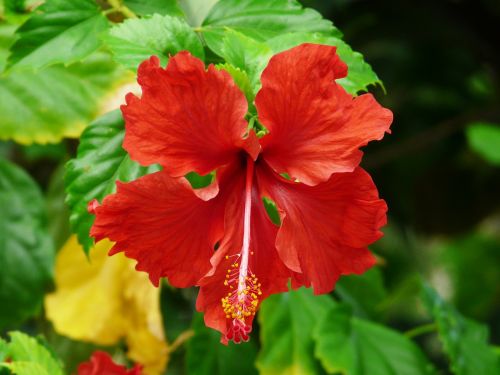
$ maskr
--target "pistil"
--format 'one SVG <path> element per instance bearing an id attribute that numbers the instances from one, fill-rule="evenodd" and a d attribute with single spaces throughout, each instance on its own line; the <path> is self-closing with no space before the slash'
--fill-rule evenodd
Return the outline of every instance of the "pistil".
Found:
<path id="1" fill-rule="evenodd" d="M 222 298 L 221 302 L 226 318 L 231 320 L 226 338 L 235 342 L 248 341 L 251 329 L 251 325 L 246 323 L 246 319 L 254 315 L 256 311 L 261 290 L 261 285 L 256 277 L 249 268 L 249 258 L 253 253 L 251 250 L 251 229 L 252 191 L 254 168 L 254 162 L 248 155 L 247 159 L 245 188 L 242 247 L 236 259 L 227 271 L 226 278 L 224 282 L 225 286 L 229 287 L 229 291 L 226 297 Z M 231 256 L 226 256 L 227 260 Z"/>

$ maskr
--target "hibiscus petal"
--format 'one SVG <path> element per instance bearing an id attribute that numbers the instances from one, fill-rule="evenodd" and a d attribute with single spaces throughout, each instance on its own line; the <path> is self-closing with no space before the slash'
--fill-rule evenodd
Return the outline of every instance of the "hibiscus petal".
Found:
<path id="1" fill-rule="evenodd" d="M 197 311 L 204 311 L 205 324 L 209 327 L 219 330 L 222 334 L 221 342 L 226 343 L 230 339 L 236 342 L 240 340 L 248 340 L 249 332 L 242 332 L 240 336 L 235 337 L 228 334 L 233 324 L 233 318 L 227 318 L 221 303 L 221 299 L 226 297 L 229 292 L 236 293 L 237 281 L 231 289 L 231 283 L 225 286 L 226 276 L 229 272 L 237 278 L 239 268 L 232 266 L 242 260 L 237 256 L 242 247 L 242 243 L 244 227 L 244 192 L 245 182 L 244 173 L 232 177 L 237 180 L 232 189 L 232 194 L 228 201 L 225 216 L 225 234 L 217 251 L 212 260 L 213 267 L 209 274 L 200 281 L 201 288 L 197 301 Z M 260 290 L 261 294 L 257 295 L 255 310 L 259 308 L 261 302 L 271 294 L 287 291 L 287 284 L 290 274 L 277 254 L 275 243 L 278 227 L 271 222 L 267 214 L 256 185 L 254 185 L 252 191 L 251 231 L 249 265 L 250 274 L 254 275 L 261 285 Z M 243 320 L 247 329 L 251 330 L 254 315 L 250 315 Z"/>
<path id="2" fill-rule="evenodd" d="M 172 285 L 178 287 L 187 287 L 193 285 L 210 270 L 210 259 L 214 252 L 214 245 L 223 233 L 223 213 L 220 198 L 204 201 L 197 196 L 185 178 L 172 178 L 165 172 L 161 171 L 138 179 L 130 183 L 117 183 L 117 192 L 105 198 L 102 205 L 95 209 L 96 219 L 90 234 L 98 241 L 104 238 L 108 238 L 116 243 L 110 254 L 124 252 L 127 257 L 137 260 L 137 270 L 146 271 L 154 284 L 158 286 L 160 277 L 167 277 Z"/>
<path id="3" fill-rule="evenodd" d="M 362 273 L 375 264 L 375 257 L 365 248 L 383 235 L 379 230 L 386 222 L 386 203 L 378 197 L 378 192 L 369 175 L 359 167 L 352 173 L 334 174 L 328 181 L 312 187 L 283 179 L 268 168 L 259 168 L 258 174 L 259 181 L 262 185 L 264 194 L 274 200 L 281 211 L 282 225 L 277 236 L 276 246 L 281 259 L 294 273 L 292 286 L 297 287 L 301 285 L 313 286 L 316 294 L 326 293 L 332 290 L 337 279 L 342 275 L 354 273 L 358 274 Z"/>
<path id="4" fill-rule="evenodd" d="M 327 180 L 335 172 L 350 172 L 359 164 L 362 154 L 359 148 L 372 140 L 381 139 L 392 123 L 392 113 L 378 104 L 370 93 L 354 98 L 333 81 L 345 76 L 348 68 L 338 57 L 335 47 L 315 44 L 303 44 L 273 56 L 262 75 L 262 88 L 257 95 L 255 101 L 260 120 L 270 133 L 261 139 L 264 160 L 278 173 L 286 172 L 291 177 L 309 185 L 314 185 Z"/>
<path id="5" fill-rule="evenodd" d="M 129 370 L 124 366 L 114 363 L 112 357 L 108 353 L 100 351 L 95 351 L 92 356 L 88 362 L 81 363 L 78 367 L 78 375 L 95 375 L 99 374 L 106 375 L 140 375 L 143 373 L 140 365 L 137 365 L 130 369 Z"/>
<path id="6" fill-rule="evenodd" d="M 158 58 L 154 56 L 142 63 L 138 70 L 138 81 L 142 88 L 142 97 L 138 98 L 132 94 L 127 94 L 127 104 L 121 107 L 126 123 L 126 130 L 123 146 L 133 159 L 144 165 L 160 163 L 171 176 L 179 177 L 193 171 L 203 175 L 231 161 L 241 148 L 247 149 L 255 158 L 260 147 L 255 138 L 242 139 L 247 135 L 247 123 L 244 118 L 247 112 L 247 102 L 244 95 L 227 72 L 217 69 L 211 64 L 206 71 L 202 61 L 185 52 L 181 52 L 171 58 L 165 70 L 160 67 Z"/>

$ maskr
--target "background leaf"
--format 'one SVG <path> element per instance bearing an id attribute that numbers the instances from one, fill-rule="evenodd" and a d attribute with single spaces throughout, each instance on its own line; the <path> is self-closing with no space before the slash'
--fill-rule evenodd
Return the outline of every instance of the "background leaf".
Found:
<path id="1" fill-rule="evenodd" d="M 320 32 L 340 36 L 341 34 L 332 24 L 329 20 L 323 19 L 319 13 L 309 8 L 303 8 L 296 0 L 221 0 L 211 9 L 202 26 L 202 32 L 209 48 L 220 56 L 221 52 L 224 31 L 228 27 L 258 41 L 264 41 L 278 35 L 293 32 Z"/>
<path id="2" fill-rule="evenodd" d="M 0 262 L 2 269 L 0 276 L 0 329 L 21 322 L 39 312 L 42 303 L 43 295 L 51 282 L 54 257 L 54 250 L 51 238 L 47 229 L 46 215 L 43 197 L 36 183 L 22 169 L 11 163 L 0 159 L 0 205 L 1 209 L 0 222 Z"/>
<path id="3" fill-rule="evenodd" d="M 323 316 L 316 327 L 314 336 L 317 342 L 315 353 L 329 373 L 339 373 L 351 375 L 378 375 L 397 374 L 412 375 L 435 374 L 434 369 L 417 346 L 409 339 L 403 335 L 378 324 L 352 317 L 352 310 L 347 306 L 340 305 L 331 308 Z"/>
<path id="4" fill-rule="evenodd" d="M 79 241 L 87 253 L 94 241 L 89 237 L 90 228 L 95 217 L 87 212 L 87 203 L 93 199 L 101 201 L 105 196 L 115 191 L 115 184 L 117 180 L 125 182 L 133 180 L 145 174 L 158 170 L 158 167 L 142 167 L 131 160 L 121 146 L 124 135 L 124 122 L 120 111 L 116 110 L 103 116 L 90 125 L 82 135 L 76 158 L 68 162 L 65 181 L 67 196 L 66 202 L 71 210 L 70 221 L 72 229 L 77 235 Z"/>
<path id="5" fill-rule="evenodd" d="M 113 53 L 116 60 L 132 71 L 136 71 L 139 64 L 153 55 L 158 56 L 161 61 L 161 65 L 165 66 L 168 60 L 169 55 L 173 55 L 183 50 L 188 50 L 195 56 L 204 59 L 204 51 L 201 42 L 196 34 L 187 23 L 180 18 L 155 14 L 151 18 L 139 19 L 130 19 L 112 28 L 107 36 L 104 38 L 106 43 Z"/>
<path id="6" fill-rule="evenodd" d="M 466 133 L 469 144 L 472 149 L 493 165 L 500 165 L 500 126 L 495 124 L 480 122 L 470 124 L 467 128 Z"/>
<path id="7" fill-rule="evenodd" d="M 450 367 L 454 374 L 459 375 L 492 374 L 496 374 L 500 373 L 500 365 L 498 356 L 494 352 L 493 348 L 488 345 L 489 333 L 487 327 L 464 317 L 460 314 L 451 306 L 444 302 L 436 292 L 429 286 L 423 284 L 422 298 L 426 307 L 436 321 L 438 328 L 439 336 L 443 344 L 444 349 L 450 359 Z"/>
<path id="8" fill-rule="evenodd" d="M 7 357 L 12 360 L 8 363 L 0 363 L 0 367 L 4 366 L 10 369 L 13 374 L 22 375 L 64 375 L 60 362 L 53 356 L 50 351 L 34 338 L 20 332 L 10 332 L 11 341 L 7 345 L 7 349 L 8 353 Z"/>
<path id="9" fill-rule="evenodd" d="M 321 318 L 335 303 L 328 295 L 314 296 L 311 290 L 302 288 L 298 290 L 271 296 L 263 302 L 259 315 L 259 321 L 261 328 L 261 337 L 262 347 L 258 357 L 257 366 L 261 375 L 292 375 L 296 374 L 307 375 L 316 375 L 321 373 L 321 367 L 313 354 L 314 350 L 313 331 Z"/>
<path id="10" fill-rule="evenodd" d="M 8 67 L 25 68 L 38 69 L 50 65 L 60 63 L 68 64 L 79 61 L 88 56 L 100 46 L 99 34 L 107 29 L 108 23 L 93 0 L 47 0 L 16 32 L 19 38 L 12 47 L 12 52 L 8 62 Z"/>
<path id="11" fill-rule="evenodd" d="M 243 374 L 247 375 L 257 374 L 254 364 L 257 351 L 256 343 L 251 340 L 249 342 L 238 345 L 231 342 L 226 346 L 220 343 L 220 333 L 211 329 L 206 327 L 201 314 L 197 314 L 194 318 L 192 327 L 194 335 L 187 344 L 186 362 L 187 364 L 187 373 L 191 375 L 207 375 L 218 374 L 222 375 Z"/>
<path id="12" fill-rule="evenodd" d="M 148 1 L 140 0 L 124 0 L 123 2 L 125 6 L 126 6 L 138 15 L 144 16 L 156 14 L 164 15 L 177 16 L 182 17 L 183 13 L 178 5 L 176 0 L 146 0 Z"/>
<path id="13" fill-rule="evenodd" d="M 60 66 L 52 66 L 36 73 L 30 72 L 15 72 L 0 78 L 0 111 L 2 115 L 0 119 L 0 139 L 11 139 L 22 144 L 59 142 L 63 137 L 78 137 L 85 127 L 99 112 L 99 100 L 103 98 L 123 75 L 110 60 L 108 56 L 103 54 L 98 54 L 89 58 L 82 63 L 76 63 L 67 68 Z"/>

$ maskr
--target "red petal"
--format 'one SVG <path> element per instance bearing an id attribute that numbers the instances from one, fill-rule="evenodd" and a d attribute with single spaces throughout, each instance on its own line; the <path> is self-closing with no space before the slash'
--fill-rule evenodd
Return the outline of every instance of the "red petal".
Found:
<path id="1" fill-rule="evenodd" d="M 392 113 L 378 104 L 370 93 L 354 99 L 333 81 L 345 76 L 347 67 L 338 57 L 335 47 L 312 44 L 303 44 L 272 57 L 262 76 L 262 87 L 255 100 L 260 120 L 270 133 L 262 138 L 263 156 L 269 165 L 278 173 L 285 172 L 293 178 L 309 185 L 314 185 L 327 180 L 335 172 L 350 172 L 359 164 L 362 154 L 359 148 L 372 140 L 381 139 L 392 123 Z"/>
<path id="2" fill-rule="evenodd" d="M 264 193 L 274 200 L 282 212 L 282 225 L 278 233 L 276 245 L 280 257 L 290 269 L 301 274 L 294 274 L 293 286 L 305 285 L 314 287 L 315 293 L 326 293 L 332 290 L 336 281 L 341 275 L 355 273 L 359 275 L 375 264 L 375 259 L 366 247 L 382 236 L 379 230 L 386 222 L 386 203 L 378 197 L 376 187 L 368 174 L 360 168 L 351 173 L 334 174 L 327 182 L 319 184 L 313 187 L 288 181 L 277 175 L 267 167 L 258 169 L 258 178 L 263 187 Z"/>
<path id="3" fill-rule="evenodd" d="M 142 375 L 142 369 L 140 365 L 137 365 L 133 368 L 129 370 L 124 366 L 114 363 L 111 357 L 108 353 L 100 351 L 95 351 L 89 361 L 83 363 L 78 366 L 78 375 Z"/>
<path id="4" fill-rule="evenodd" d="M 227 343 L 228 339 L 236 342 L 247 341 L 254 316 L 252 315 L 245 319 L 246 332 L 242 329 L 237 336 L 231 328 L 234 319 L 227 319 L 220 300 L 227 296 L 228 292 L 236 290 L 224 285 L 226 279 L 227 271 L 232 269 L 232 265 L 238 258 L 234 255 L 239 253 L 242 246 L 244 219 L 244 200 L 245 175 L 241 173 L 232 177 L 238 181 L 233 188 L 233 194 L 229 200 L 225 215 L 225 234 L 220 246 L 212 260 L 213 267 L 209 274 L 200 281 L 201 287 L 197 302 L 197 310 L 205 312 L 205 325 L 220 331 L 222 335 L 222 342 Z M 256 185 L 254 184 L 252 192 L 251 236 L 250 245 L 249 269 L 257 277 L 260 284 L 262 294 L 258 296 L 257 310 L 262 300 L 271 294 L 287 291 L 287 280 L 291 275 L 280 259 L 276 251 L 275 244 L 278 227 L 271 222 L 266 212 Z"/>
<path id="5" fill-rule="evenodd" d="M 223 70 L 218 70 L 211 64 L 206 71 L 202 61 L 192 56 L 187 52 L 181 52 L 171 58 L 166 69 L 160 67 L 158 58 L 154 56 L 140 64 L 138 72 L 138 81 L 142 88 L 142 97 L 138 98 L 131 94 L 127 94 L 127 105 L 121 106 L 126 123 L 126 132 L 123 146 L 129 153 L 133 159 L 144 165 L 160 163 L 170 175 L 178 177 L 192 171 L 204 175 L 222 165 L 229 163 L 236 155 L 239 149 L 246 148 L 255 158 L 260 148 L 255 138 L 243 140 L 247 132 L 247 123 L 244 118 L 247 112 L 247 102 L 244 95 L 234 82 L 229 74 Z"/>
<path id="6" fill-rule="evenodd" d="M 98 241 L 106 237 L 116 243 L 110 254 L 123 251 L 127 257 L 138 260 L 137 269 L 148 272 L 152 282 L 157 286 L 161 277 L 168 277 L 170 283 L 177 287 L 187 287 L 193 285 L 210 270 L 210 259 L 214 251 L 214 245 L 223 233 L 223 202 L 219 199 L 204 201 L 197 196 L 185 178 L 173 178 L 163 171 L 143 177 L 128 184 L 117 183 L 117 193 L 107 196 L 96 210 L 96 219 L 90 234 Z"/>

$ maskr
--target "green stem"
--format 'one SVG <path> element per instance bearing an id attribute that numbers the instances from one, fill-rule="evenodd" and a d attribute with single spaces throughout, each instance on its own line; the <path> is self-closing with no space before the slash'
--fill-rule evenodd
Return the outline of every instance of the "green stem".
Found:
<path id="1" fill-rule="evenodd" d="M 436 323 L 428 323 L 430 324 L 425 324 L 414 328 L 405 332 L 404 334 L 410 339 L 423 334 L 434 332 L 438 329 Z"/>
<path id="2" fill-rule="evenodd" d="M 129 18 L 137 18 L 137 15 L 131 10 L 126 6 L 122 4 L 123 3 L 119 0 L 109 0 L 109 5 L 112 7 L 104 12 L 106 14 L 110 13 L 117 12 L 121 13 L 124 17 Z"/>

